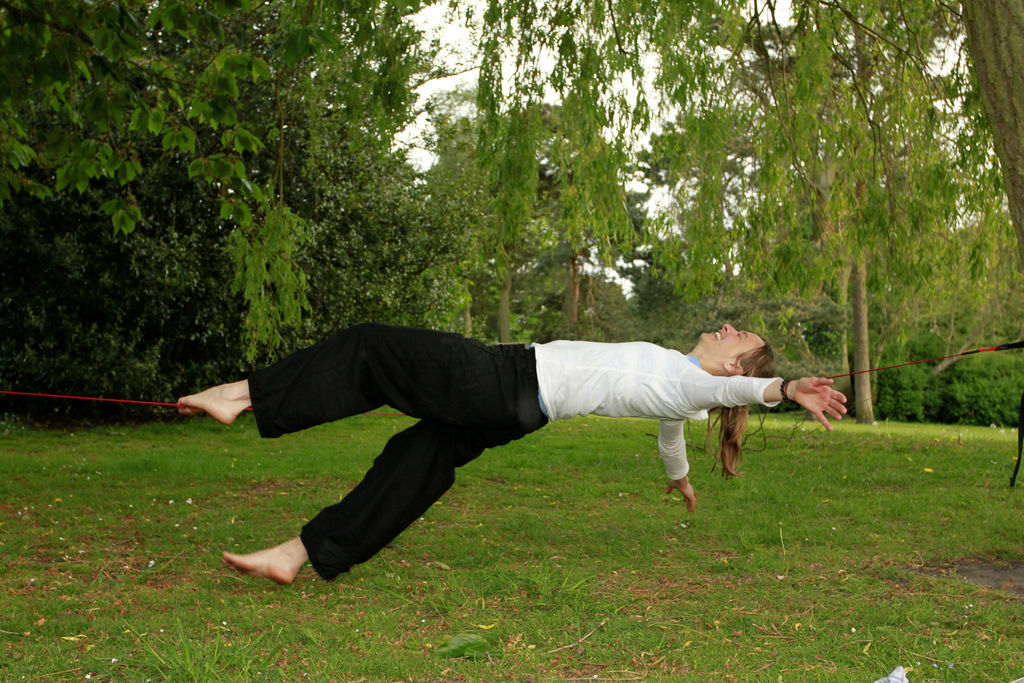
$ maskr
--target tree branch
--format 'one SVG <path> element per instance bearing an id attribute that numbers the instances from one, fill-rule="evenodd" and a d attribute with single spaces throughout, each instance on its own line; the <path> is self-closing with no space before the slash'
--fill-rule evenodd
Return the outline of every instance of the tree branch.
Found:
<path id="1" fill-rule="evenodd" d="M 436 73 L 417 81 L 412 85 L 413 89 L 416 89 L 431 82 L 459 76 L 480 69 L 480 65 L 474 65 L 460 70 L 448 73 Z"/>
<path id="2" fill-rule="evenodd" d="M 623 56 L 632 57 L 636 57 L 636 53 L 627 51 L 622 47 L 622 40 L 620 35 L 612 2 L 612 0 L 607 0 L 607 7 L 614 34 L 616 41 L 616 46 L 618 50 Z"/>
<path id="3" fill-rule="evenodd" d="M 922 73 L 929 73 L 928 65 L 921 60 L 921 55 L 906 49 L 884 35 L 872 29 L 855 17 L 851 11 L 835 0 L 819 0 L 820 4 L 825 7 L 839 12 L 853 25 L 859 28 L 876 40 L 884 43 L 891 47 L 898 54 L 902 55 L 907 59 L 917 64 Z"/>

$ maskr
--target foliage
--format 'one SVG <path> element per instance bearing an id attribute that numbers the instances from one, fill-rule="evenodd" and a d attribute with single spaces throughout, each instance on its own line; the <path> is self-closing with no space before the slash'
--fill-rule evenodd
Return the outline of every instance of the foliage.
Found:
<path id="1" fill-rule="evenodd" d="M 978 114 L 977 101 L 960 48 L 957 26 L 949 24 L 946 7 L 929 3 L 792 3 L 792 16 L 783 16 L 770 1 L 740 7 L 715 38 L 724 58 L 714 86 L 692 90 L 679 100 L 676 121 L 653 139 L 647 163 L 648 179 L 672 190 L 673 210 L 651 225 L 654 265 L 692 300 L 745 286 L 773 298 L 827 297 L 843 308 L 852 303 L 853 315 L 842 318 L 853 333 L 853 369 L 866 370 L 879 350 L 879 338 L 869 341 L 868 327 L 883 331 L 880 342 L 887 343 L 927 284 L 951 280 L 967 267 L 972 273 L 971 297 L 1002 276 L 996 265 L 1009 235 L 994 160 L 984 129 L 971 126 Z M 871 422 L 870 384 L 858 375 L 857 419 Z M 846 365 L 847 339 L 839 338 L 840 360 Z M 987 312 L 980 312 L 974 319 L 981 325 Z"/>
<path id="2" fill-rule="evenodd" d="M 876 379 L 879 417 L 892 420 L 960 424 L 1017 426 L 1021 396 L 1024 391 L 1024 357 L 1013 351 L 966 356 L 940 373 L 935 373 L 935 363 L 924 363 L 878 372 Z M 934 358 L 944 354 L 942 342 L 931 334 L 910 345 L 907 352 L 912 359 Z"/>
<path id="3" fill-rule="evenodd" d="M 0 307 L 0 387 L 11 390 L 167 401 L 198 388 L 244 375 L 252 364 L 243 361 L 252 330 L 243 321 L 251 312 L 230 288 L 236 259 L 252 250 L 288 255 L 300 276 L 308 279 L 308 298 L 313 309 L 300 326 L 274 327 L 267 332 L 278 337 L 279 353 L 313 342 L 354 321 L 371 320 L 445 327 L 449 320 L 454 288 L 450 265 L 464 246 L 454 198 L 433 193 L 401 158 L 380 149 L 378 139 L 357 139 L 348 121 L 335 117 L 289 137 L 284 146 L 288 204 L 270 204 L 268 213 L 280 212 L 278 221 L 256 228 L 233 228 L 222 216 L 216 188 L 187 177 L 188 155 L 139 145 L 146 172 L 132 183 L 139 202 L 161 210 L 143 214 L 138 229 L 128 235 L 115 234 L 98 207 L 121 190 L 114 182 L 95 181 L 82 196 L 62 191 L 47 200 L 17 194 L 0 207 L 0 250 L 19 258 L 4 260 L 4 295 Z M 101 416 L 107 420 L 124 413 L 105 403 L 100 410 L 85 402 L 59 402 L 58 416 Z M 258 107 L 258 92 L 241 101 L 256 130 L 273 127 L 272 112 Z M 37 415 L 52 408 L 53 403 L 7 399 L 4 410 Z M 309 109 L 293 113 L 293 120 L 318 122 L 320 100 L 311 99 Z M 249 296 L 272 301 L 283 292 L 269 285 Z M 252 257 L 247 267 L 269 269 L 279 260 Z M 270 164 L 253 163 L 254 174 L 269 175 Z M 239 252 L 237 240 L 250 238 L 255 244 Z M 262 364 L 275 356 L 266 351 L 257 358 Z"/>
<path id="4" fill-rule="evenodd" d="M 470 238 L 465 260 L 460 266 L 470 301 L 468 332 L 483 338 L 501 339 L 502 296 L 508 296 L 511 304 L 508 325 L 512 340 L 542 340 L 578 337 L 605 340 L 629 338 L 633 331 L 623 292 L 603 276 L 601 265 L 619 252 L 609 241 L 587 227 L 569 228 L 565 216 L 576 210 L 571 191 L 567 195 L 559 181 L 561 156 L 569 152 L 560 131 L 565 111 L 563 107 L 542 105 L 535 108 L 540 124 L 535 133 L 541 156 L 531 183 L 535 196 L 522 198 L 522 224 L 516 228 L 517 239 L 510 242 L 501 218 L 507 200 L 489 186 L 486 168 L 475 146 L 481 127 L 481 118 L 467 103 L 471 93 L 457 92 L 446 98 L 437 98 L 429 104 L 439 162 L 426 173 L 433 192 L 458 198 L 451 208 L 460 208 Z M 575 327 L 570 322 L 566 292 L 575 285 L 580 287 L 582 316 Z M 583 274 L 575 283 L 569 280 L 566 273 L 572 260 Z M 630 219 L 633 226 L 643 221 Z"/>
<path id="5" fill-rule="evenodd" d="M 927 2 L 893 8 L 885 3 L 863 3 L 854 8 L 794 2 L 791 24 L 776 17 L 771 5 L 755 4 L 736 32 L 722 37 L 732 56 L 717 88 L 681 100 L 677 125 L 655 140 L 654 155 L 667 170 L 678 199 L 677 249 L 658 253 L 667 268 L 686 268 L 685 289 L 695 295 L 706 293 L 738 272 L 746 272 L 771 293 L 807 292 L 825 285 L 833 290 L 851 255 L 870 255 L 884 272 L 879 281 L 913 283 L 940 264 L 956 263 L 956 256 L 932 246 L 976 217 L 991 216 L 991 155 L 957 157 L 945 142 L 968 128 L 948 102 L 963 103 L 963 63 L 954 63 L 948 73 L 935 71 L 952 42 L 943 25 L 943 10 Z M 903 248 L 912 241 L 916 248 L 909 253 Z"/>
<path id="6" fill-rule="evenodd" d="M 486 330 L 474 323 L 473 307 L 482 290 L 491 288 L 498 278 L 497 267 L 499 262 L 514 268 L 515 249 L 502 248 L 493 214 L 494 202 L 486 171 L 478 159 L 479 117 L 475 115 L 475 93 L 462 90 L 457 90 L 431 99 L 427 106 L 432 134 L 430 146 L 437 154 L 437 160 L 423 175 L 430 195 L 446 202 L 445 211 L 452 221 L 462 226 L 463 240 L 461 259 L 449 265 L 458 273 L 458 285 L 451 286 L 450 295 L 459 295 L 463 318 L 460 332 L 483 339 L 499 339 L 497 323 Z"/>
<path id="7" fill-rule="evenodd" d="M 930 388 L 934 392 L 936 405 L 926 419 L 934 422 L 1008 426 L 1016 426 L 1018 419 L 1018 410 L 1024 390 L 1024 359 L 1010 354 L 1003 354 L 975 359 L 958 363 L 938 377 L 938 388 L 933 382 Z"/>
<path id="8" fill-rule="evenodd" d="M 589 235 L 602 245 L 628 242 L 635 235 L 626 207 L 622 165 L 631 155 L 635 135 L 649 127 L 652 110 L 643 86 L 647 77 L 644 55 L 655 46 L 668 65 L 657 76 L 675 89 L 684 89 L 702 74 L 706 52 L 693 48 L 699 31 L 687 33 L 685 28 L 708 7 L 633 0 L 614 2 L 592 1 L 573 4 L 556 4 L 525 0 L 509 2 L 489 1 L 483 14 L 478 102 L 482 118 L 480 151 L 485 167 L 491 169 L 497 195 L 496 212 L 504 244 L 515 244 L 533 206 L 539 164 L 546 161 L 554 166 L 554 179 L 562 198 L 558 219 L 567 243 L 577 250 Z M 543 127 L 552 127 L 542 114 L 541 104 L 551 95 L 560 105 L 553 145 L 544 139 Z M 687 54 L 688 75 L 679 66 L 679 54 Z"/>
<path id="9" fill-rule="evenodd" d="M 252 54 L 226 24 L 252 12 L 239 1 L 228 0 L 197 7 L 185 2 L 148 3 L 78 2 L 4 3 L 2 43 L 5 76 L 0 103 L 5 114 L 4 159 L 0 181 L 0 202 L 21 189 L 43 199 L 68 188 L 84 193 L 95 178 L 113 179 L 126 189 L 126 196 L 102 204 L 120 232 L 131 233 L 142 214 L 131 184 L 145 169 L 138 154 L 139 139 L 131 134 L 146 135 L 166 151 L 179 151 L 195 157 L 187 172 L 219 186 L 226 206 L 249 215 L 229 194 L 237 191 L 243 200 L 260 196 L 260 190 L 250 182 L 243 156 L 263 149 L 263 144 L 239 119 L 236 106 L 242 82 L 269 80 L 272 69 L 261 55 Z M 197 147 L 199 133 L 220 132 L 221 141 L 210 148 Z M 35 167 L 47 172 L 53 183 L 40 181 L 28 173 Z M 294 63 L 295 53 L 284 57 Z"/>
<path id="10" fill-rule="evenodd" d="M 160 156 L 146 152 L 147 147 L 185 155 L 188 176 L 209 184 L 220 203 L 220 217 L 242 231 L 232 240 L 237 277 L 234 282 L 248 303 L 249 355 L 280 342 L 279 326 L 296 324 L 305 306 L 305 279 L 295 266 L 294 251 L 302 245 L 302 218 L 284 204 L 285 151 L 298 96 L 308 95 L 308 83 L 318 77 L 336 84 L 339 72 L 345 85 L 332 91 L 333 106 L 324 110 L 358 125 L 370 125 L 381 141 L 405 121 L 411 101 L 409 79 L 419 64 L 418 35 L 401 17 L 416 4 L 290 2 L 252 3 L 248 0 L 224 0 L 198 4 L 184 1 L 4 2 L 0 5 L 0 161 L 0 206 L 18 191 L 46 200 L 63 191 L 86 192 L 95 181 L 105 180 L 123 189 L 100 204 L 118 232 L 129 234 L 148 212 L 158 214 L 160 209 L 140 202 L 135 183 Z"/>
<path id="11" fill-rule="evenodd" d="M 619 283 L 610 279 L 605 271 L 594 269 L 583 273 L 580 278 L 580 316 L 575 329 L 570 330 L 565 310 L 566 266 L 569 251 L 566 245 L 555 243 L 514 272 L 515 289 L 513 295 L 512 338 L 517 341 L 545 342 L 557 339 L 576 338 L 606 342 L 629 341 L 644 337 L 647 332 L 637 328 L 633 310 Z M 492 339 L 497 336 L 492 332 L 498 328 L 496 317 L 498 290 L 493 288 L 481 288 L 475 292 L 473 312 Z"/>
<path id="12" fill-rule="evenodd" d="M 466 215 L 457 195 L 434 191 L 438 188 L 422 180 L 401 157 L 374 154 L 356 147 L 337 149 L 338 139 L 327 137 L 322 141 L 332 149 L 320 148 L 310 156 L 315 172 L 310 190 L 317 205 L 312 209 L 310 242 L 302 257 L 302 269 L 311 274 L 309 293 L 315 326 L 298 340 L 299 345 L 307 344 L 324 334 L 358 322 L 373 321 L 448 329 L 454 312 L 461 300 L 460 265 L 469 246 L 468 227 L 461 219 Z"/>
<path id="13" fill-rule="evenodd" d="M 141 218 L 140 229 L 127 236 L 112 233 L 108 218 L 95 208 L 117 190 L 97 184 L 86 190 L 87 202 L 63 192 L 42 201 L 23 194 L 9 199 L 0 211 L 0 250 L 18 257 L 3 261 L 4 288 L 0 308 L 0 384 L 6 389 L 166 401 L 198 386 L 237 376 L 243 351 L 241 328 L 243 311 L 239 301 L 230 295 L 223 275 L 231 270 L 224 231 L 217 215 L 217 199 L 207 188 L 190 183 L 184 170 L 186 160 L 174 153 L 135 182 L 135 195 L 149 204 L 164 207 L 159 219 L 149 213 Z M 36 414 L 45 407 L 40 401 L 7 401 L 6 410 Z M 118 414 L 112 405 L 95 412 L 88 405 L 63 406 L 80 416 L 102 414 L 108 419 Z"/>
<path id="14" fill-rule="evenodd" d="M 464 116 L 465 95 L 435 107 L 439 163 L 421 178 L 392 151 L 392 133 L 413 119 L 414 84 L 437 67 L 409 18 L 424 2 L 189 2 L 0 1 L 0 249 L 25 258 L 4 263 L 0 379 L 22 388 L 159 396 L 237 372 L 242 354 L 263 361 L 358 319 L 454 328 L 458 309 L 469 310 L 463 328 L 492 339 L 504 272 L 514 280 L 512 330 L 518 340 L 575 336 L 607 340 L 646 338 L 680 348 L 726 319 L 761 331 L 774 341 L 785 371 L 832 372 L 845 364 L 844 270 L 857 254 L 871 260 L 872 332 L 879 352 L 906 359 L 905 339 L 942 328 L 946 349 L 970 342 L 1019 317 L 1021 288 L 1007 257 L 1010 236 L 981 100 L 958 45 L 960 27 L 944 5 L 796 2 L 788 23 L 769 5 L 618 0 L 555 4 L 530 0 L 451 5 L 482 32 L 477 116 Z M 670 189 L 678 211 L 653 221 L 624 187 L 640 135 L 671 117 L 642 159 L 650 189 Z M 638 243 L 645 224 L 629 301 L 601 269 Z M 582 316 L 577 327 L 566 323 L 566 265 L 579 265 Z M 937 70 L 929 59 L 941 55 L 959 60 Z M 906 416 L 931 414 L 911 401 Z M 906 394 L 923 390 L 908 375 Z"/>
<path id="15" fill-rule="evenodd" d="M 90 188 L 91 204 L 62 193 L 50 200 L 14 197 L 0 211 L 0 250 L 19 257 L 4 262 L 4 295 L 0 305 L 0 387 L 15 390 L 167 401 L 201 387 L 243 375 L 250 365 L 243 362 L 245 344 L 244 307 L 228 286 L 234 256 L 229 241 L 239 234 L 226 232 L 217 210 L 218 202 L 206 186 L 189 182 L 182 170 L 183 159 L 172 156 L 153 166 L 134 190 L 147 204 L 165 207 L 162 216 L 144 216 L 140 228 L 128 236 L 113 234 L 104 215 L 88 208 L 103 200 L 102 187 Z M 309 280 L 309 297 L 314 310 L 301 327 L 279 330 L 283 351 L 313 342 L 347 324 L 367 320 L 445 327 L 449 321 L 454 288 L 449 264 L 463 246 L 461 227 L 439 198 L 429 195 L 400 158 L 340 154 L 344 166 L 318 176 L 295 175 L 296 206 L 335 194 L 311 220 L 305 247 L 295 258 Z M 120 414 L 107 404 L 99 411 L 79 402 L 61 406 L 61 414 L 113 417 Z M 5 410 L 35 414 L 44 407 L 37 402 L 7 400 Z"/>

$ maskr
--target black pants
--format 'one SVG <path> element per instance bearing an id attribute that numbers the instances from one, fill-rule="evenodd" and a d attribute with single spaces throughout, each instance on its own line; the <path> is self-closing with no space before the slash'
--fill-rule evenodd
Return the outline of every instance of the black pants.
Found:
<path id="1" fill-rule="evenodd" d="M 258 371 L 249 378 L 250 393 L 260 436 L 271 438 L 388 405 L 420 421 L 391 438 L 361 482 L 338 503 L 324 509 L 302 529 L 301 537 L 315 570 L 327 580 L 372 557 L 435 503 L 454 484 L 454 469 L 471 461 L 487 448 L 502 445 L 542 427 L 548 421 L 539 408 L 534 352 L 521 346 L 491 346 L 454 334 L 365 323 L 345 330 L 330 339 Z"/>

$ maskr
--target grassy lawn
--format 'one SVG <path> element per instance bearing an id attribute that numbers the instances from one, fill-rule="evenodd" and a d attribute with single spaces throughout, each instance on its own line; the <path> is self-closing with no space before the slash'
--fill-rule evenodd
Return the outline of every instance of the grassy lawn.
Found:
<path id="1" fill-rule="evenodd" d="M 0 679 L 14 681 L 153 680 L 476 681 L 515 680 L 874 681 L 902 664 L 913 681 L 1011 681 L 1024 673 L 1024 578 L 1009 581 L 1024 562 L 1024 485 L 1008 488 L 1017 435 L 992 428 L 841 424 L 833 434 L 789 416 L 769 417 L 765 451 L 747 452 L 744 477 L 727 482 L 711 471 L 708 455 L 690 450 L 699 509 L 689 516 L 680 498 L 667 497 L 651 421 L 582 419 L 558 423 L 468 464 L 448 496 L 379 556 L 330 583 L 305 569 L 295 584 L 283 587 L 234 574 L 221 565 L 220 550 L 250 551 L 294 536 L 305 520 L 353 486 L 387 437 L 411 422 L 406 418 L 371 414 L 276 440 L 260 440 L 249 417 L 226 429 L 208 420 L 68 432 L 0 423 Z M 460 633 L 483 639 L 474 656 L 451 657 L 437 651 Z M 967 573 L 992 579 L 993 587 L 961 577 Z M 700 443 L 704 426 L 690 424 Z"/>

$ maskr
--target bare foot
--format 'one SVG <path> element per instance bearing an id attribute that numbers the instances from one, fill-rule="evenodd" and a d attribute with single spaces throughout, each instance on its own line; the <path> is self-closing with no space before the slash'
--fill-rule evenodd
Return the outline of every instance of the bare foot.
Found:
<path id="1" fill-rule="evenodd" d="M 224 562 L 238 571 L 251 576 L 268 578 L 280 584 L 289 584 L 295 579 L 300 569 L 309 558 L 304 545 L 298 536 L 286 542 L 274 547 L 243 555 L 238 555 L 224 551 L 223 556 Z"/>
<path id="2" fill-rule="evenodd" d="M 205 412 L 222 424 L 231 424 L 240 413 L 251 407 L 248 383 L 247 379 L 237 382 L 215 386 L 196 394 L 184 397 L 178 399 L 178 413 L 185 415 L 193 415 Z"/>

